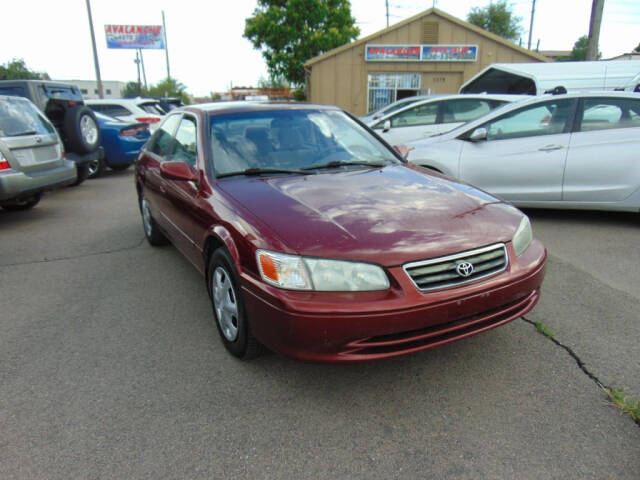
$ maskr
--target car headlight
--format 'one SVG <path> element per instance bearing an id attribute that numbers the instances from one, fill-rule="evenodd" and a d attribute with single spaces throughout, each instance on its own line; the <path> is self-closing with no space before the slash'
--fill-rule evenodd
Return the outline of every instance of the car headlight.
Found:
<path id="1" fill-rule="evenodd" d="M 265 282 L 285 289 L 319 291 L 367 291 L 384 290 L 390 287 L 389 281 L 383 269 L 377 265 L 347 261 L 304 257 L 259 250 L 256 254 L 259 270 L 262 278 Z"/>
<path id="2" fill-rule="evenodd" d="M 528 247 L 531 243 L 533 238 L 531 225 L 529 220 L 527 216 L 523 216 L 519 226 L 515 233 L 512 241 L 515 252 L 517 256 L 520 256 Z"/>

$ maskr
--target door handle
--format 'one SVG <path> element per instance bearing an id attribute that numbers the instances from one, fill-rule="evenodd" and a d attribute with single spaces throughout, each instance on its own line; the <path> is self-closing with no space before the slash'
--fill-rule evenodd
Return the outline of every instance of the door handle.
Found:
<path id="1" fill-rule="evenodd" d="M 564 145 L 552 144 L 551 145 L 547 145 L 543 147 L 539 148 L 539 151 L 551 151 L 558 150 L 564 148 Z"/>

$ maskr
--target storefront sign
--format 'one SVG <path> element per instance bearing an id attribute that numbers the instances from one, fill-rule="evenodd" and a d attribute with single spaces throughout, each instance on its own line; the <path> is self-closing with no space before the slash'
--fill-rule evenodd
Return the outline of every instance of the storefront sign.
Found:
<path id="1" fill-rule="evenodd" d="M 366 45 L 366 61 L 420 61 L 421 45 Z"/>
<path id="2" fill-rule="evenodd" d="M 424 61 L 442 61 L 449 62 L 472 61 L 476 61 L 478 47 L 474 45 L 423 45 L 421 60 Z"/>
<path id="3" fill-rule="evenodd" d="M 412 61 L 435 62 L 472 62 L 477 61 L 478 45 L 366 45 L 366 61 L 380 62 L 393 61 Z"/>
<path id="4" fill-rule="evenodd" d="M 105 25 L 105 31 L 107 43 L 107 48 L 114 49 L 165 49 L 163 30 L 162 25 Z"/>

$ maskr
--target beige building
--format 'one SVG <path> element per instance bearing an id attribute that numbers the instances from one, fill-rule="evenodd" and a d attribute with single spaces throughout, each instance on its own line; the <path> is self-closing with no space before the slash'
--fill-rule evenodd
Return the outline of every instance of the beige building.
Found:
<path id="1" fill-rule="evenodd" d="M 488 65 L 496 62 L 507 63 L 549 61 L 547 57 L 520 47 L 498 36 L 436 9 L 432 8 L 379 32 L 342 46 L 311 59 L 305 63 L 307 98 L 313 103 L 338 105 L 356 115 L 363 115 L 399 99 L 418 94 L 433 94 L 456 93 L 462 84 Z"/>

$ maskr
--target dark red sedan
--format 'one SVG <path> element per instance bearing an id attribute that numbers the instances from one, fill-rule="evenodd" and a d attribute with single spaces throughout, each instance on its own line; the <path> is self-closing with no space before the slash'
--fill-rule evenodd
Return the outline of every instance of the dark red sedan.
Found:
<path id="1" fill-rule="evenodd" d="M 350 116 L 334 106 L 233 102 L 187 107 L 170 112 L 136 162 L 136 184 L 145 233 L 152 246 L 171 241 L 205 277 L 221 339 L 231 354 L 243 358 L 255 356 L 262 346 L 301 360 L 349 362 L 396 356 L 444 344 L 502 325 L 528 312 L 538 301 L 546 256 L 544 246 L 533 238 L 528 218 L 517 209 L 484 192 L 406 163 L 395 151 Z"/>

